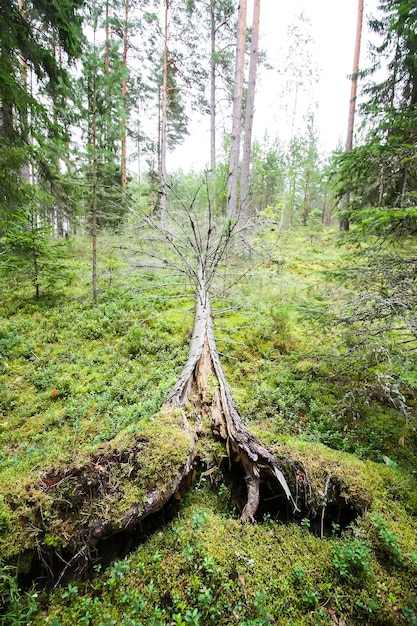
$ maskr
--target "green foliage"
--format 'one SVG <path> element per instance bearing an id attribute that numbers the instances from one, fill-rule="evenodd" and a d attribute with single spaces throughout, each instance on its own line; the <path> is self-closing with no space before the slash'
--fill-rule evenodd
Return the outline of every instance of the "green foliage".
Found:
<path id="1" fill-rule="evenodd" d="M 311 610 L 317 608 L 319 600 L 320 595 L 318 591 L 313 589 L 306 589 L 302 597 L 302 602 L 306 607 L 307 609 Z"/>
<path id="2" fill-rule="evenodd" d="M 398 538 L 392 530 L 388 528 L 387 523 L 381 514 L 375 513 L 370 516 L 371 521 L 377 532 L 380 548 L 388 559 L 398 563 L 402 562 L 404 558 L 401 550 L 398 545 Z"/>
<path id="3" fill-rule="evenodd" d="M 25 626 L 38 611 L 38 603 L 37 599 L 38 595 L 33 589 L 28 592 L 22 592 L 19 587 L 15 573 L 15 568 L 2 565 L 0 568 L 0 608 L 1 612 L 0 623 L 5 626 Z"/>
<path id="4" fill-rule="evenodd" d="M 358 582 L 368 573 L 369 567 L 369 559 L 371 551 L 364 541 L 358 538 L 348 539 L 343 542 L 338 542 L 333 544 L 334 555 L 333 556 L 333 564 L 341 577 L 347 579 L 352 582 L 356 581 Z"/>
<path id="5" fill-rule="evenodd" d="M 59 124 L 62 120 L 62 110 L 59 105 L 68 80 L 64 62 L 58 61 L 54 51 L 58 45 L 63 52 L 62 59 L 70 60 L 79 56 L 82 42 L 80 11 L 81 0 L 53 1 L 46 3 L 41 0 L 32 0 L 25 5 L 25 11 L 16 2 L 8 2 L 4 7 L 0 29 L 0 37 L 2 44 L 0 56 L 0 91 L 2 95 L 0 133 L 2 139 L 0 151 L 0 180 L 2 192 L 0 203 L 0 219 L 5 217 L 9 224 L 13 222 L 14 213 L 22 208 L 25 193 L 30 186 L 22 181 L 22 171 L 32 165 L 36 171 L 46 172 L 45 136 L 62 134 Z M 35 99 L 30 92 L 27 73 L 29 66 L 33 72 L 33 79 L 36 83 L 36 94 L 43 94 Z M 36 149 L 31 146 L 30 136 L 36 140 Z M 24 59 L 24 69 L 20 61 Z"/>
<path id="6" fill-rule="evenodd" d="M 203 511 L 199 511 L 197 510 L 193 515 L 191 522 L 191 528 L 194 530 L 199 530 L 203 528 L 207 521 L 208 517 L 207 513 Z"/>
<path id="7" fill-rule="evenodd" d="M 305 570 L 301 567 L 297 567 L 292 570 L 291 575 L 292 580 L 296 583 L 300 583 L 304 578 L 306 574 Z"/>
<path id="8" fill-rule="evenodd" d="M 62 243 L 56 243 L 51 240 L 51 227 L 37 223 L 36 213 L 32 211 L 27 218 L 16 224 L 8 230 L 6 235 L 3 239 L 3 250 L 2 265 L 0 269 L 5 276 L 13 275 L 15 283 L 22 285 L 31 284 L 36 298 L 48 291 L 57 291 L 63 283 L 69 282 L 71 275 L 66 263 L 66 259 L 68 246 Z"/>

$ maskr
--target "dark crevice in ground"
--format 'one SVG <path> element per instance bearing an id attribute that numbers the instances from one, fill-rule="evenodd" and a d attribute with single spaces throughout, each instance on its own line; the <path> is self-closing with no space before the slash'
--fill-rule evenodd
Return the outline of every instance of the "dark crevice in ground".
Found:
<path id="1" fill-rule="evenodd" d="M 279 523 L 288 523 L 296 521 L 309 520 L 303 523 L 315 536 L 328 537 L 334 535 L 339 535 L 363 513 L 354 507 L 341 495 L 339 485 L 328 483 L 327 492 L 320 504 L 313 504 L 301 494 L 297 501 L 299 511 L 295 513 L 285 494 L 276 492 L 276 487 L 268 477 L 261 478 L 260 489 L 260 503 L 256 515 L 256 521 L 260 522 L 270 520 Z M 240 512 L 245 505 L 247 493 L 244 478 L 244 471 L 242 465 L 234 462 L 230 467 L 228 459 L 221 464 L 225 482 L 231 490 L 231 500 Z"/>

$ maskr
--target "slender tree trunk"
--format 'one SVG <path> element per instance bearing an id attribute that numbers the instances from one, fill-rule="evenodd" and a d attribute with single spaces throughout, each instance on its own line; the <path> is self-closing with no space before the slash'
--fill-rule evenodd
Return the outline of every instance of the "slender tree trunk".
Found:
<path id="1" fill-rule="evenodd" d="M 246 29 L 247 0 L 240 0 L 238 22 L 238 28 L 235 71 L 233 103 L 233 114 L 228 184 L 227 213 L 229 217 L 236 217 L 238 214 L 238 191 L 239 163 L 241 128 L 241 124 L 243 101 L 244 69 L 245 53 Z"/>
<path id="2" fill-rule="evenodd" d="M 105 7 L 105 52 L 104 67 L 106 75 L 109 73 L 110 63 L 110 36 L 109 13 L 109 0 L 106 0 Z M 108 96 L 108 90 L 105 95 Z"/>
<path id="3" fill-rule="evenodd" d="M 284 229 L 285 223 L 285 202 L 282 202 L 281 208 L 280 221 L 279 220 L 278 234 L 281 235 Z"/>
<path id="4" fill-rule="evenodd" d="M 141 141 L 140 128 L 141 130 L 140 123 L 140 101 L 139 97 L 137 102 L 138 116 L 137 140 L 137 171 L 138 193 L 138 205 L 140 205 L 141 199 Z"/>
<path id="5" fill-rule="evenodd" d="M 353 146 L 354 123 L 356 107 L 357 89 L 358 75 L 360 55 L 362 32 L 364 5 L 364 0 L 358 0 L 358 7 L 357 24 L 354 57 L 351 84 L 351 89 L 349 110 L 348 123 L 346 146 L 346 151 L 350 151 Z M 346 232 L 349 230 L 349 219 L 345 214 L 340 220 L 340 230 Z M 346 209 L 348 202 L 348 196 L 345 196 L 342 200 L 342 208 Z"/>
<path id="6" fill-rule="evenodd" d="M 169 0 L 165 0 L 164 27 L 163 71 L 162 79 L 161 110 L 160 150 L 160 195 L 159 193 L 161 223 L 164 227 L 166 219 L 167 201 L 166 178 L 167 133 L 168 92 L 168 28 L 169 4 Z"/>
<path id="7" fill-rule="evenodd" d="M 210 8 L 211 28 L 211 58 L 210 81 L 210 161 L 212 176 L 213 181 L 215 177 L 216 157 L 216 34 L 215 11 L 215 0 L 211 0 Z"/>
<path id="8" fill-rule="evenodd" d="M 307 191 L 308 188 L 308 184 L 306 183 L 304 191 L 303 205 L 302 218 L 302 224 L 303 226 L 307 226 L 308 217 L 309 213 L 309 199 Z"/>
<path id="9" fill-rule="evenodd" d="M 92 252 L 92 283 L 93 303 L 97 305 L 97 242 L 97 193 L 98 191 L 97 186 L 98 182 L 97 177 L 97 96 L 97 77 L 94 71 L 93 82 L 92 107 L 92 193 L 91 216 Z M 94 31 L 94 53 L 96 50 L 96 31 Z"/>
<path id="10" fill-rule="evenodd" d="M 127 92 L 128 70 L 127 63 L 129 24 L 128 26 L 129 15 L 129 0 L 125 0 L 125 16 L 123 36 L 123 67 L 124 75 L 122 83 L 122 130 L 121 153 L 121 179 L 122 189 L 125 189 L 127 185 L 127 108 Z"/>
<path id="11" fill-rule="evenodd" d="M 106 144 L 109 142 L 109 135 L 110 137 L 109 128 L 111 123 L 110 118 L 110 88 L 109 84 L 110 66 L 110 34 L 109 11 L 109 0 L 106 0 L 105 5 L 105 38 L 104 61 L 105 85 L 105 106 L 107 114 L 103 118 L 105 140 Z"/>
<path id="12" fill-rule="evenodd" d="M 352 74 L 351 85 L 350 103 L 349 110 L 348 125 L 346 145 L 346 151 L 350 151 L 353 146 L 354 123 L 356 107 L 357 89 L 358 75 L 360 55 L 362 31 L 364 6 L 364 0 L 358 0 L 358 8 L 357 25 L 355 45 L 353 68 Z"/>
<path id="13" fill-rule="evenodd" d="M 23 140 L 27 143 L 30 143 L 29 132 L 29 127 L 28 112 L 26 108 L 21 114 L 20 119 Z M 28 89 L 27 60 L 24 56 L 20 56 L 20 78 L 22 87 L 26 92 Z M 21 176 L 25 182 L 30 183 L 31 181 L 31 172 L 29 163 L 25 163 L 21 168 Z M 19 0 L 19 10 L 22 18 L 26 23 L 27 17 L 27 13 L 26 0 Z"/>
<path id="14" fill-rule="evenodd" d="M 40 296 L 40 291 L 39 280 L 40 276 L 38 258 L 38 253 L 36 249 L 36 245 L 33 241 L 32 255 L 33 269 L 33 285 L 35 289 L 35 297 L 37 301 Z M 29 230 L 33 236 L 38 227 L 37 220 L 37 216 L 34 211 L 35 210 L 30 210 L 29 216 Z"/>
<path id="15" fill-rule="evenodd" d="M 52 216 L 53 232 L 56 232 L 57 237 L 64 237 L 64 228 L 63 224 L 64 216 L 62 203 L 60 199 L 57 200 L 54 212 Z M 54 58 L 61 66 L 61 52 L 60 47 L 54 35 L 53 44 Z M 54 154 L 55 165 L 58 176 L 60 175 L 61 171 L 60 162 L 61 154 L 61 150 L 59 146 Z M 53 109 L 53 120 L 55 125 L 58 126 L 58 111 L 54 102 Z"/>
<path id="16" fill-rule="evenodd" d="M 7 138 L 11 137 L 13 134 L 13 108 L 11 102 L 9 102 L 3 97 L 0 101 L 0 136 Z M 2 57 L 7 57 L 12 54 L 11 51 L 4 50 L 0 50 L 0 65 L 2 62 Z"/>
<path id="17" fill-rule="evenodd" d="M 158 210 L 161 206 L 162 182 L 161 184 L 162 178 L 161 151 L 162 121 L 162 84 L 158 84 L 158 101 L 157 118 L 158 116 L 157 125 L 157 129 L 158 133 L 157 138 L 157 168 L 159 180 L 158 183 L 158 188 L 156 196 L 156 200 L 153 204 L 151 211 L 152 215 L 154 209 Z"/>
<path id="18" fill-rule="evenodd" d="M 245 126 L 242 161 L 241 184 L 241 190 L 240 192 L 242 212 L 242 219 L 246 222 L 249 216 L 250 203 L 249 200 L 249 180 L 250 158 L 252 139 L 252 134 L 254 111 L 257 65 L 258 67 L 259 33 L 260 9 L 261 0 L 254 0 L 250 62 L 248 88 L 246 107 Z"/>
<path id="19" fill-rule="evenodd" d="M 98 300 L 97 293 L 97 164 L 96 155 L 95 152 L 93 157 L 92 186 L 92 281 L 93 301 L 96 305 Z"/>
<path id="20" fill-rule="evenodd" d="M 331 224 L 331 207 L 329 202 L 328 201 L 328 196 L 327 191 L 326 189 L 325 194 L 323 201 L 322 210 L 322 224 L 326 226 L 330 226 Z"/>

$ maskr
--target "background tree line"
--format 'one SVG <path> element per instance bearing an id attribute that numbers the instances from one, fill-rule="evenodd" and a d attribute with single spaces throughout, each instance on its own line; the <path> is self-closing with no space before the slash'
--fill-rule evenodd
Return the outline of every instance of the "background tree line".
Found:
<path id="1" fill-rule="evenodd" d="M 252 143 L 250 130 L 258 60 L 266 59 L 257 44 L 260 3 L 255 3 L 251 27 L 247 29 L 246 2 L 236 3 L 231 0 L 149 0 L 145 2 L 104 0 L 52 2 L 3 0 L 0 36 L 0 186 L 0 207 L 3 267 L 30 271 L 37 294 L 42 272 L 58 271 L 62 249 L 55 238 L 74 233 L 79 229 L 92 235 L 94 258 L 97 252 L 97 237 L 103 227 L 113 232 L 120 228 L 133 206 L 163 217 L 171 200 L 170 189 L 182 190 L 200 175 L 167 172 L 167 154 L 185 138 L 194 110 L 210 119 L 210 144 L 207 148 L 212 193 L 219 214 L 245 212 L 246 216 L 265 214 L 281 231 L 296 224 L 333 224 L 337 214 L 337 198 L 350 198 L 344 211 L 352 222 L 371 219 L 373 225 L 401 232 L 413 230 L 416 187 L 415 161 L 416 69 L 416 15 L 412 1 L 381 0 L 378 15 L 369 19 L 376 38 L 372 48 L 372 67 L 360 70 L 358 76 L 362 89 L 362 129 L 352 150 L 331 157 L 321 154 L 314 102 L 306 113 L 304 125 L 298 132 L 294 123 L 299 105 L 299 94 L 317 79 L 313 57 L 306 66 L 297 53 L 301 43 L 306 54 L 310 43 L 308 20 L 302 14 L 288 34 L 288 56 L 281 69 L 287 77 L 292 135 L 287 142 L 272 134 Z M 218 111 L 228 111 L 230 126 L 219 133 Z M 242 143 L 243 163 L 236 152 Z"/>

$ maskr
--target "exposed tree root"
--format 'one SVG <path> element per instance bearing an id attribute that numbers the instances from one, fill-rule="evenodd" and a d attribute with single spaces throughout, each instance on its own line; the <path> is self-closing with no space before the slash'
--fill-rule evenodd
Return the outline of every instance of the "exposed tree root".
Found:
<path id="1" fill-rule="evenodd" d="M 297 496 L 293 496 L 282 470 L 284 464 L 264 447 L 261 443 L 244 425 L 234 402 L 221 365 L 216 345 L 209 296 L 202 275 L 200 274 L 194 329 L 190 344 L 189 357 L 181 375 L 168 397 L 167 402 L 182 408 L 190 398 L 194 389 L 198 392 L 200 401 L 210 407 L 212 431 L 214 435 L 224 440 L 230 461 L 240 462 L 244 470 L 247 493 L 247 501 L 241 515 L 241 521 L 253 521 L 260 502 L 260 487 L 261 479 L 271 479 L 284 493 L 293 506 L 294 510 L 298 510 L 296 501 L 300 491 L 299 484 L 303 487 L 307 483 L 306 475 L 301 465 L 287 459 L 285 465 L 292 465 L 297 485 L 296 490 Z M 214 375 L 215 383 L 214 388 L 209 378 Z"/>

